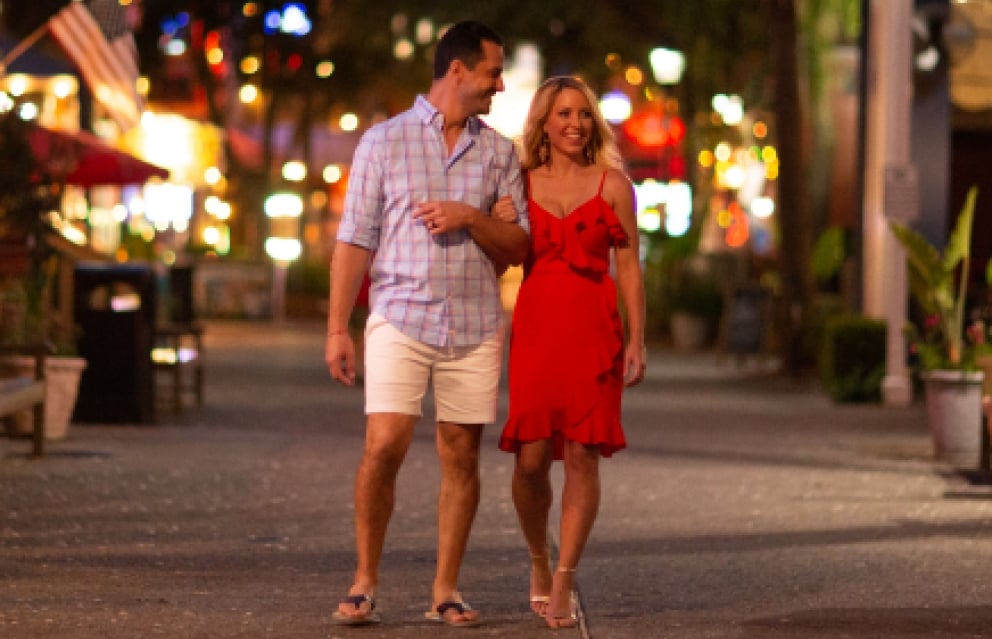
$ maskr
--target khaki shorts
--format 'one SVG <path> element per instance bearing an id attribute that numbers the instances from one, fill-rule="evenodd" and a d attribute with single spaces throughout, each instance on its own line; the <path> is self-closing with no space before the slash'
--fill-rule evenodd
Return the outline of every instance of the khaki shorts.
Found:
<path id="1" fill-rule="evenodd" d="M 481 344 L 463 347 L 437 347 L 421 343 L 405 335 L 379 315 L 374 313 L 369 316 L 365 331 L 365 357 L 366 367 L 364 380 L 366 413 L 394 413 L 421 416 L 423 399 L 430 381 L 433 386 L 437 421 L 459 424 L 489 424 L 495 421 L 502 352 L 505 330 L 501 329 Z"/>

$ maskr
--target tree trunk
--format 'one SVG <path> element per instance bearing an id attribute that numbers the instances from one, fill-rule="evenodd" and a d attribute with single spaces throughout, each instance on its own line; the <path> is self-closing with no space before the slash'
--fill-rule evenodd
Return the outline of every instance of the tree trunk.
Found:
<path id="1" fill-rule="evenodd" d="M 781 234 L 780 267 L 783 285 L 782 342 L 782 361 L 785 371 L 795 375 L 800 375 L 804 362 L 803 331 L 811 305 L 813 281 L 809 264 L 812 244 L 812 221 L 806 193 L 806 161 L 803 142 L 806 123 L 799 91 L 798 50 L 798 32 L 794 0 L 769 0 L 770 20 L 772 35 L 772 58 L 775 64 L 774 77 L 774 103 L 780 165 L 778 184 L 778 215 Z"/>

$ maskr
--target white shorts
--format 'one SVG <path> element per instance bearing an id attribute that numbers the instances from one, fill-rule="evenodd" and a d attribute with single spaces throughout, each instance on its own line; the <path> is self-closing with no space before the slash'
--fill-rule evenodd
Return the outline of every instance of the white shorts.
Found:
<path id="1" fill-rule="evenodd" d="M 436 347 L 419 342 L 403 334 L 380 315 L 374 313 L 369 316 L 365 331 L 365 372 L 364 381 L 366 414 L 379 413 L 396 413 L 421 416 L 423 398 L 430 380 L 433 386 L 437 421 L 459 424 L 489 424 L 495 422 L 502 350 L 505 329 L 501 328 L 491 337 L 479 345 L 460 347 Z"/>

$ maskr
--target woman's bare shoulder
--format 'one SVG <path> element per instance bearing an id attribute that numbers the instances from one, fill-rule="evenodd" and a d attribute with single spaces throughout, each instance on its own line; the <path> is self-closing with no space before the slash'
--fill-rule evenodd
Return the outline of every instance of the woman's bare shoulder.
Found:
<path id="1" fill-rule="evenodd" d="M 603 191 L 604 195 L 618 197 L 630 197 L 633 191 L 633 186 L 631 181 L 627 175 L 622 171 L 613 167 L 606 169 L 606 175 L 603 187 Z"/>

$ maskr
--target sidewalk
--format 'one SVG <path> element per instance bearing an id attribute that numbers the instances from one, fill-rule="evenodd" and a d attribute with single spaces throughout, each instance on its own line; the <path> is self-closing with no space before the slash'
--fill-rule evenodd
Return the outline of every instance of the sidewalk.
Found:
<path id="1" fill-rule="evenodd" d="M 360 390 L 334 386 L 322 362 L 324 328 L 318 325 L 261 325 L 215 322 L 207 325 L 206 404 L 148 425 L 74 425 L 67 440 L 51 443 L 46 460 L 27 460 L 29 441 L 0 438 L 0 637 L 15 639 L 331 637 L 435 638 L 439 635 L 505 637 L 688 638 L 992 637 L 992 491 L 945 473 L 932 462 L 922 407 L 835 406 L 816 389 L 710 356 L 652 352 L 649 379 L 625 397 L 624 423 L 630 448 L 602 463 L 603 505 L 577 577 L 585 616 L 582 630 L 551 632 L 526 608 L 528 556 L 519 535 L 509 492 L 512 457 L 496 450 L 497 428 L 487 428 L 483 454 L 483 497 L 464 567 L 461 589 L 487 622 L 477 630 L 442 628 L 423 620 L 433 572 L 437 475 L 431 427 L 422 421 L 400 478 L 397 508 L 388 538 L 379 597 L 383 625 L 345 630 L 330 624 L 330 613 L 347 586 L 353 569 L 351 483 L 364 437 Z"/>

